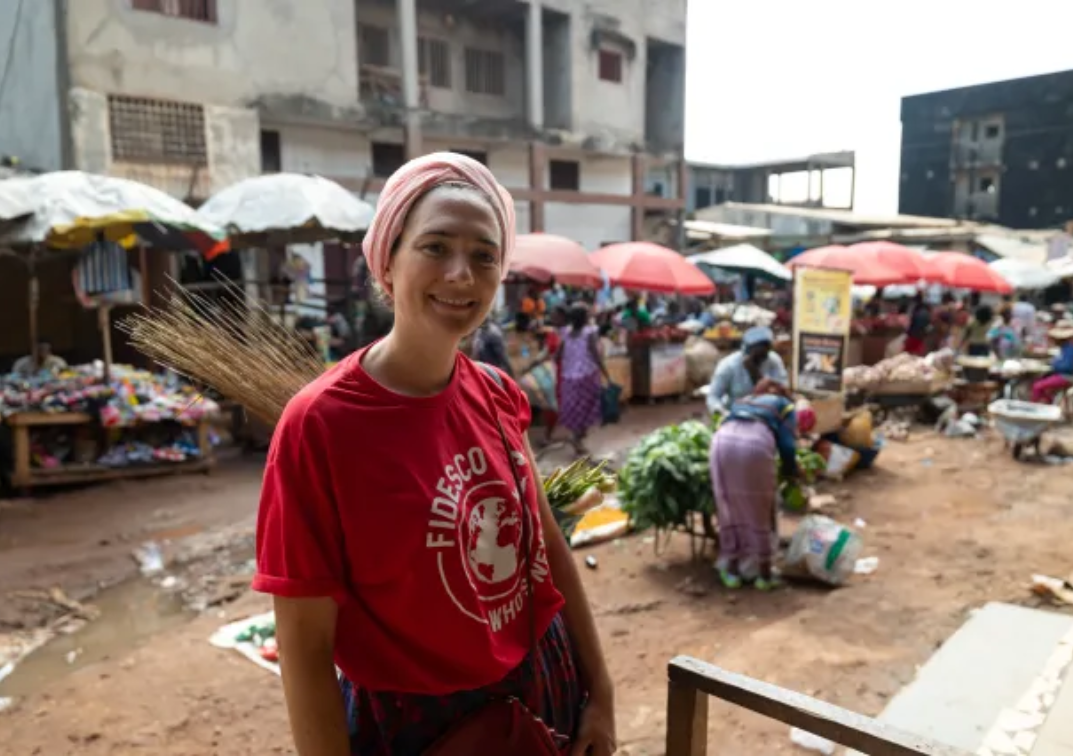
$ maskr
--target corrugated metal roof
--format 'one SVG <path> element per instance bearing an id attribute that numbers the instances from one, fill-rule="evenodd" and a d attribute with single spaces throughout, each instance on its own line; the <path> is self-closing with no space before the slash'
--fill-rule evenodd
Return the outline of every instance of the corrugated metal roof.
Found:
<path id="1" fill-rule="evenodd" d="M 730 202 L 696 211 L 696 216 L 702 220 L 716 220 L 715 215 L 719 208 L 774 214 L 816 220 L 821 220 L 843 225 L 858 226 L 870 226 L 886 228 L 897 227 L 946 228 L 959 225 L 958 221 L 952 219 L 905 215 L 869 215 L 850 210 L 843 210 L 824 208 L 806 208 L 769 204 L 757 204 Z"/>
<path id="2" fill-rule="evenodd" d="M 684 224 L 688 232 L 701 234 L 705 237 L 713 236 L 727 238 L 759 238 L 771 236 L 772 231 L 765 228 L 754 227 L 700 220 L 687 220 Z"/>

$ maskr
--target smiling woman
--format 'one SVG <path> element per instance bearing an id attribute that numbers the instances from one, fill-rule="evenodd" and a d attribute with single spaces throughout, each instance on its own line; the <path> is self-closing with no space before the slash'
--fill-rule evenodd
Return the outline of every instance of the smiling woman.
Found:
<path id="1" fill-rule="evenodd" d="M 509 263 L 515 237 L 513 201 L 483 165 L 458 154 L 435 154 L 407 163 L 387 182 L 363 248 L 371 273 L 396 312 L 394 326 L 385 338 L 353 354 L 298 394 L 289 404 L 276 430 L 266 469 L 259 516 L 256 589 L 274 594 L 285 692 L 296 744 L 300 755 L 471 753 L 473 727 L 509 707 L 526 707 L 535 717 L 521 716 L 539 743 L 600 755 L 615 750 L 612 691 L 588 603 L 570 552 L 549 508 L 526 438 L 531 412 L 524 394 L 505 374 L 475 364 L 458 351 L 459 342 L 485 319 Z M 547 753 L 503 746 L 501 732 L 477 728 L 479 751 Z"/>

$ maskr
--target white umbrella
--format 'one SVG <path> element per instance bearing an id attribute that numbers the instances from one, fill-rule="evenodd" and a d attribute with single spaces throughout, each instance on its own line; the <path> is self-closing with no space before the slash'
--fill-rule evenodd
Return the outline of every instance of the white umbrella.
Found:
<path id="1" fill-rule="evenodd" d="M 792 272 L 766 252 L 750 244 L 741 244 L 730 247 L 690 256 L 686 259 L 695 264 L 703 264 L 727 270 L 756 273 L 784 281 L 790 281 L 793 277 Z"/>
<path id="2" fill-rule="evenodd" d="M 1060 282 L 1060 276 L 1056 273 L 1039 264 L 1027 260 L 1016 258 L 1002 258 L 991 263 L 990 267 L 1008 281 L 1016 289 L 1036 290 L 1048 288 Z"/>
<path id="3" fill-rule="evenodd" d="M 93 241 L 99 232 L 113 240 L 122 242 L 135 234 L 150 244 L 178 249 L 195 248 L 207 251 L 225 238 L 222 227 L 199 218 L 193 208 L 157 189 L 135 181 L 78 171 L 57 171 L 30 177 L 17 177 L 0 181 L 0 221 L 11 221 L 10 228 L 0 235 L 0 245 L 20 246 L 39 244 L 62 249 L 79 249 Z"/>
<path id="4" fill-rule="evenodd" d="M 289 173 L 263 175 L 241 181 L 213 195 L 198 210 L 199 216 L 224 227 L 234 236 L 272 234 L 290 235 L 293 241 L 317 241 L 357 234 L 367 229 L 374 214 L 373 206 L 359 199 L 339 184 L 323 177 Z"/>

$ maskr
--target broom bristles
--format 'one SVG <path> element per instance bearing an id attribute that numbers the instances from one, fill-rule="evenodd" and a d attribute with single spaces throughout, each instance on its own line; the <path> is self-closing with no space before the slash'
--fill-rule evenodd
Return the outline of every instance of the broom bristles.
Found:
<path id="1" fill-rule="evenodd" d="M 225 280 L 219 302 L 176 285 L 166 306 L 132 315 L 119 324 L 137 349 L 159 363 L 197 384 L 210 387 L 228 399 L 244 406 L 251 414 L 270 425 L 277 423 L 289 399 L 323 372 L 323 364 L 313 349 L 295 333 L 273 318 L 262 303 L 249 299 L 240 285 Z"/>

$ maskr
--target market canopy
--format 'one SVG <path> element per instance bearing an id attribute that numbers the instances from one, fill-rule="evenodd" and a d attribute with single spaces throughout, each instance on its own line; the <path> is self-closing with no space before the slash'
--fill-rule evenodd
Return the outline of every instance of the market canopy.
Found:
<path id="1" fill-rule="evenodd" d="M 900 284 L 913 283 L 912 279 L 901 272 L 879 261 L 874 255 L 862 254 L 849 247 L 838 245 L 832 245 L 808 250 L 794 257 L 787 264 L 789 268 L 802 267 L 827 268 L 852 272 L 854 284 L 881 287 Z"/>
<path id="2" fill-rule="evenodd" d="M 77 171 L 58 171 L 31 177 L 17 177 L 0 181 L 0 208 L 17 215 L 0 215 L 0 222 L 7 226 L 0 238 L 0 246 L 26 246 L 40 244 L 56 249 L 81 249 L 93 242 L 99 235 L 128 247 L 140 240 L 150 245 L 176 250 L 197 249 L 209 259 L 229 249 L 225 232 L 221 227 L 199 218 L 193 208 L 161 191 L 135 181 Z M 28 197 L 30 212 L 25 212 Z"/>
<path id="3" fill-rule="evenodd" d="M 225 228 L 237 246 L 255 246 L 260 243 L 291 243 L 323 241 L 330 239 L 354 239 L 370 226 L 375 210 L 372 205 L 358 198 L 338 183 L 319 176 L 290 173 L 275 173 L 245 179 L 213 195 L 197 211 L 198 216 L 206 222 Z M 251 238 L 251 237 L 287 237 L 283 239 Z"/>
<path id="4" fill-rule="evenodd" d="M 629 242 L 606 246 L 593 253 L 590 258 L 595 265 L 604 271 L 613 284 L 628 289 L 689 295 L 707 295 L 715 292 L 715 284 L 698 268 L 675 251 L 650 242 Z"/>
<path id="5" fill-rule="evenodd" d="M 1058 272 L 1031 261 L 1017 258 L 1003 258 L 990 263 L 990 268 L 1011 283 L 1015 289 L 1034 290 L 1049 288 L 1061 282 L 1061 277 Z"/>
<path id="6" fill-rule="evenodd" d="M 928 269 L 926 279 L 950 288 L 963 289 L 974 291 L 1007 294 L 1013 291 L 1012 284 L 986 263 L 974 256 L 958 252 L 945 252 L 927 258 Z"/>
<path id="7" fill-rule="evenodd" d="M 875 261 L 879 264 L 903 274 L 909 281 L 918 281 L 924 278 L 928 268 L 926 258 L 918 251 L 900 244 L 888 241 L 872 241 L 856 243 L 847 248 L 856 255 L 861 255 Z"/>
<path id="8" fill-rule="evenodd" d="M 510 264 L 511 272 L 523 275 L 537 281 L 546 283 L 552 280 L 570 286 L 598 288 L 604 283 L 599 268 L 593 263 L 584 247 L 570 239 L 553 234 L 534 233 L 517 235 L 515 251 Z"/>
<path id="9" fill-rule="evenodd" d="M 687 261 L 697 265 L 704 265 L 726 270 L 757 274 L 780 281 L 790 281 L 794 277 L 789 268 L 776 260 L 768 253 L 752 245 L 742 244 L 690 256 Z"/>

